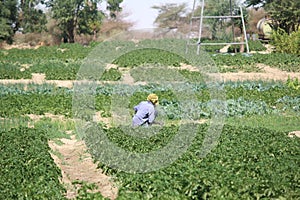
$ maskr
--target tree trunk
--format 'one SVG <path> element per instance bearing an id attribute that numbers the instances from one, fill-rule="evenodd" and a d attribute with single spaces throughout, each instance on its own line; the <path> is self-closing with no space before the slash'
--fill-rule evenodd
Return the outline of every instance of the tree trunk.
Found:
<path id="1" fill-rule="evenodd" d="M 69 24 L 68 31 L 67 29 L 68 33 L 67 31 L 68 38 L 68 42 L 70 43 L 74 43 L 75 41 L 75 37 L 74 33 L 75 27 L 73 22 L 72 20 Z"/>

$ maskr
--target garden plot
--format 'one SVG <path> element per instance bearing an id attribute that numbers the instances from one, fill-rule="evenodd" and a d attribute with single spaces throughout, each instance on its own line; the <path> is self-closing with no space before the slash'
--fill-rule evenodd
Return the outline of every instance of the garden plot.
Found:
<path id="1" fill-rule="evenodd" d="M 195 74 L 193 68 L 187 64 L 168 67 L 172 69 L 178 69 L 191 82 L 201 110 L 197 120 L 188 121 L 184 119 L 176 118 L 178 102 L 172 91 L 159 85 L 139 84 L 138 80 L 130 73 L 134 68 L 129 67 L 130 62 L 125 68 L 121 66 L 113 66 L 113 78 L 105 83 L 100 81 L 97 89 L 94 121 L 104 127 L 105 132 L 111 140 L 123 148 L 135 152 L 144 152 L 153 151 L 165 146 L 172 138 L 181 124 L 197 127 L 197 135 L 194 142 L 186 153 L 170 166 L 154 172 L 143 174 L 131 174 L 122 172 L 103 164 L 99 158 L 100 149 L 93 147 L 93 137 L 85 138 L 85 143 L 65 133 L 71 131 L 76 134 L 74 125 L 59 126 L 48 118 L 57 119 L 62 122 L 73 118 L 72 109 L 72 96 L 74 80 L 47 80 L 47 74 L 43 81 L 34 83 L 21 80 L 2 80 L 1 89 L 1 99 L 2 103 L 0 111 L 1 119 L 25 117 L 23 126 L 28 126 L 27 121 L 31 121 L 32 127 L 27 131 L 14 130 L 14 136 L 20 136 L 24 133 L 39 130 L 53 149 L 52 153 L 56 154 L 54 159 L 60 168 L 59 174 L 65 172 L 70 175 L 61 178 L 69 184 L 61 194 L 74 196 L 77 184 L 82 187 L 76 195 L 88 195 L 92 198 L 98 195 L 89 193 L 90 184 L 100 182 L 98 190 L 105 196 L 111 199 L 191 199 L 220 198 L 224 196 L 231 199 L 251 198 L 278 198 L 295 199 L 300 195 L 297 188 L 299 177 L 297 171 L 299 164 L 299 141 L 295 131 L 300 130 L 299 117 L 299 91 L 296 79 L 285 82 L 289 77 L 299 77 L 297 69 L 292 72 L 287 70 L 293 65 L 289 64 L 273 69 L 264 64 L 259 66 L 264 72 L 255 73 L 251 72 L 246 73 L 236 72 L 240 76 L 227 72 L 221 75 L 228 81 L 224 86 L 227 96 L 226 102 L 230 105 L 227 113 L 232 125 L 226 124 L 220 138 L 218 146 L 203 160 L 198 157 L 201 145 L 210 121 L 209 98 L 209 92 L 205 86 L 192 81 L 199 74 Z M 168 120 L 163 129 L 148 140 L 124 134 L 122 127 L 114 127 L 110 123 L 115 113 L 111 113 L 111 92 L 124 86 L 139 87 L 130 99 L 127 110 L 143 99 L 150 92 L 155 92 L 159 94 L 161 103 Z M 22 190 L 13 187 L 12 183 L 7 188 L 22 196 Z M 8 195 L 9 191 L 2 188 L 2 195 Z M 66 51 L 59 53 L 69 53 L 73 51 L 69 46 Z M 97 164 L 92 165 L 91 158 L 95 159 Z M 36 176 L 42 180 L 43 175 L 39 174 Z M 255 126 L 250 123 L 257 119 Z M 63 81 L 64 85 L 54 81 Z M 290 132 L 294 137 L 287 137 Z M 46 161 L 53 165 L 53 160 Z M 109 177 L 114 177 L 111 184 Z M 14 177 L 12 172 L 8 178 Z M 233 63 L 240 63 L 236 59 Z M 154 52 L 154 57 L 159 55 Z M 23 186 L 22 181 L 18 186 Z M 89 155 L 85 149 L 89 149 Z M 2 170 L 10 170 L 9 167 Z M 44 191 L 45 187 L 39 190 Z M 53 187 L 52 191 L 57 190 Z M 26 158 L 23 164 L 27 162 Z"/>

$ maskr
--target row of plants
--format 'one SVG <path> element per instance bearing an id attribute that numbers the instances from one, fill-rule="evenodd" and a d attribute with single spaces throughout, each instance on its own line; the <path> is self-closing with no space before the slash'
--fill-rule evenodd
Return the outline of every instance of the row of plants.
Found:
<path id="1" fill-rule="evenodd" d="M 25 116 L 14 118 L 0 118 L 0 125 L 1 129 L 0 134 L 0 147 L 1 151 L 0 160 L 0 171 L 1 175 L 0 180 L 1 185 L 0 198 L 3 199 L 60 199 L 58 200 L 66 199 L 66 188 L 61 181 L 62 178 L 60 169 L 56 165 L 50 155 L 50 152 L 58 157 L 62 156 L 57 152 L 52 150 L 47 146 L 50 139 L 58 144 L 62 144 L 60 138 L 66 138 L 70 139 L 70 135 L 65 131 L 72 131 L 76 134 L 74 120 L 65 120 L 61 121 L 52 119 L 45 116 L 36 121 Z M 106 199 L 98 192 L 94 192 L 99 187 L 94 184 L 78 180 L 76 180 L 71 183 L 75 188 L 78 193 L 74 199 L 78 200 L 89 199 Z M 35 128 L 27 128 L 30 125 Z"/>
<path id="2" fill-rule="evenodd" d="M 150 93 L 154 92 L 159 95 L 161 104 L 160 105 L 161 112 L 169 119 L 179 119 L 182 117 L 180 113 L 185 113 L 186 105 L 179 99 L 187 95 L 186 90 L 192 90 L 190 102 L 189 108 L 196 118 L 203 117 L 211 117 L 214 101 L 210 99 L 210 92 L 207 86 L 203 84 L 192 84 L 181 87 L 182 91 L 173 91 L 172 85 L 167 86 L 157 85 L 138 86 L 112 85 L 107 85 L 103 86 L 99 85 L 94 92 L 95 106 L 95 111 L 101 111 L 103 116 L 111 116 L 111 103 L 113 99 L 118 99 L 118 96 L 128 96 L 129 100 L 128 105 L 121 105 L 130 110 Z M 285 84 L 259 83 L 246 83 L 228 83 L 223 86 L 224 92 L 223 103 L 227 108 L 221 111 L 227 116 L 250 115 L 289 112 L 299 113 L 300 90 L 292 88 Z M 0 116 L 18 116 L 28 114 L 33 114 L 42 115 L 46 113 L 51 113 L 68 117 L 73 117 L 72 106 L 79 101 L 73 102 L 74 89 L 62 88 L 58 88 L 53 85 L 36 85 L 32 84 L 27 86 L 20 85 L 1 85 L 1 95 Z M 83 93 L 81 94 L 79 90 L 75 90 L 77 94 L 85 104 L 86 98 Z"/>
<path id="3" fill-rule="evenodd" d="M 259 72 L 262 70 L 256 64 L 263 64 L 280 69 L 284 71 L 291 72 L 300 72 L 300 68 L 299 66 L 300 60 L 299 56 L 291 54 L 279 53 L 272 53 L 270 54 L 215 54 L 211 57 L 214 61 L 216 65 L 220 68 L 220 72 L 236 72 L 240 71 L 251 72 Z M 224 68 L 223 66 L 226 66 L 230 68 Z"/>
<path id="4" fill-rule="evenodd" d="M 47 80 L 77 80 L 77 75 L 83 61 L 78 61 L 70 59 L 64 61 L 58 60 L 46 60 L 33 62 L 33 64 L 27 65 L 16 63 L 0 62 L 0 79 L 31 79 L 33 73 L 40 73 L 45 74 Z M 122 76 L 121 72 L 118 69 L 112 68 L 107 70 L 106 69 L 101 78 L 99 76 L 99 80 L 110 81 L 116 81 L 120 80 Z"/>
<path id="5" fill-rule="evenodd" d="M 98 51 L 102 50 L 97 48 L 97 44 L 85 47 L 78 44 L 64 44 L 60 46 L 46 47 L 41 47 L 37 49 L 21 49 L 0 50 L 0 79 L 26 79 L 31 78 L 31 73 L 45 73 L 48 80 L 75 80 L 78 71 L 83 61 L 93 50 Z M 279 53 L 265 54 L 211 54 L 211 59 L 219 69 L 220 72 L 235 72 L 239 71 L 250 72 L 259 72 L 262 70 L 256 65 L 261 63 L 290 72 L 299 72 L 300 60 L 299 56 L 290 54 Z M 179 46 L 183 48 L 179 51 L 184 51 L 185 40 L 146 40 L 141 42 L 137 45 L 145 45 L 147 48 L 132 51 L 117 58 L 112 62 L 122 67 L 133 67 L 148 64 L 164 66 L 179 66 L 183 63 L 189 63 L 186 59 L 171 52 L 159 48 L 159 46 L 163 47 L 164 44 L 174 43 L 174 48 Z M 111 48 L 117 46 L 120 50 L 128 48 L 134 48 L 135 42 L 119 41 L 111 41 L 102 44 L 100 48 Z M 116 78 L 111 78 L 111 80 L 120 80 Z"/>
<path id="6" fill-rule="evenodd" d="M 297 168 L 299 164 L 299 138 L 287 138 L 287 133 L 261 128 L 252 128 L 244 126 L 225 126 L 219 139 L 217 147 L 204 158 L 199 157 L 203 139 L 207 133 L 208 125 L 187 124 L 186 129 L 191 125 L 193 130 L 197 130 L 197 134 L 189 149 L 172 164 L 154 172 L 142 173 L 128 173 L 117 170 L 101 163 L 98 156 L 103 150 L 97 145 L 99 132 L 87 132 L 85 139 L 95 159 L 100 162 L 99 166 L 104 172 L 113 177 L 119 188 L 118 199 L 217 199 L 221 198 L 240 199 L 294 199 L 300 195 L 297 189 L 299 182 Z M 50 158 L 47 142 L 48 138 L 65 137 L 63 133 L 57 134 L 63 130 L 74 129 L 74 124 L 62 128 L 60 124 L 56 124 L 47 119 L 35 123 L 36 129 L 16 128 L 1 131 L 1 164 L 6 164 L 1 167 L 5 176 L 0 176 L 1 186 L 0 197 L 6 199 L 30 199 L 34 198 L 49 199 L 63 199 L 64 188 L 58 184 L 57 177 L 60 177 L 60 173 Z M 105 133 L 109 139 L 120 147 L 130 152 L 144 153 L 162 148 L 173 139 L 179 127 L 175 126 L 166 126 L 147 139 L 133 136 L 123 131 L 127 131 L 131 128 L 117 127 L 108 129 L 104 128 Z M 75 185 L 81 185 L 77 199 L 104 199 L 97 193 L 88 192 L 96 187 L 76 180 Z M 55 173 L 49 171 L 54 168 Z M 109 157 L 114 160 L 113 156 Z M 51 180 L 47 181 L 50 176 Z"/>
<path id="7" fill-rule="evenodd" d="M 31 129 L 20 126 L 13 128 L 1 128 L 0 133 L 0 147 L 1 151 L 0 160 L 0 199 L 64 199 L 65 189 L 59 180 L 61 177 L 61 172 L 52 159 L 49 150 L 47 132 L 35 129 Z"/>
<path id="8" fill-rule="evenodd" d="M 265 51 L 266 49 L 266 47 L 258 40 L 248 40 L 249 50 L 252 51 Z M 203 49 L 208 52 L 214 52 L 212 53 L 218 52 L 225 46 L 221 45 L 214 45 L 210 46 L 206 45 L 208 46 L 202 46 Z M 233 53 L 240 52 L 240 45 L 231 45 L 228 49 L 227 53 Z M 215 40 L 203 39 L 202 42 L 205 43 L 223 43 L 228 42 L 230 41 L 219 40 Z"/>
<path id="9" fill-rule="evenodd" d="M 103 154 L 109 153 L 101 148 L 101 143 L 99 133 L 90 129 L 85 136 L 85 140 L 94 158 L 99 162 L 99 166 L 118 183 L 119 187 L 118 199 L 238 199 L 296 199 L 300 194 L 298 189 L 299 183 L 299 173 L 297 173 L 299 162 L 300 151 L 299 150 L 300 140 L 296 138 L 292 139 L 287 137 L 287 133 L 260 128 L 225 126 L 219 139 L 216 147 L 204 158 L 200 157 L 204 138 L 207 133 L 208 125 L 185 124 L 187 125 L 181 125 L 180 130 L 190 130 L 190 128 L 197 131 L 196 137 L 186 152 L 170 165 L 159 170 L 146 173 L 128 173 L 120 170 L 115 163 L 119 155 L 109 155 L 105 157 L 110 159 L 111 166 L 103 163 Z M 119 127 L 104 129 L 104 134 L 117 146 L 129 152 L 144 153 L 155 151 L 166 146 L 174 137 L 180 127 L 175 126 L 166 126 L 158 130 L 160 131 L 147 139 L 131 136 L 124 127 Z M 164 163 L 169 157 L 159 159 L 155 164 Z M 141 134 L 147 130 L 140 129 Z M 149 161 L 143 160 L 144 164 Z"/>
<path id="10" fill-rule="evenodd" d="M 286 82 L 274 81 L 249 81 L 225 82 L 219 85 L 219 87 L 229 91 L 231 90 L 238 91 L 238 89 L 243 90 L 247 90 L 259 93 L 260 92 L 265 92 L 271 90 L 279 90 L 283 92 L 286 90 L 295 90 L 297 95 L 298 88 L 299 84 L 297 79 L 291 79 Z M 54 84 L 47 84 L 49 83 L 39 84 L 30 83 L 28 84 L 0 84 L 0 95 L 31 94 L 55 94 L 63 92 L 71 95 L 75 88 L 71 88 L 58 87 Z M 172 89 L 172 84 L 171 86 L 167 84 L 166 85 L 153 83 L 150 83 L 146 85 L 134 85 L 112 84 L 99 84 L 95 89 L 96 94 L 100 94 L 110 96 L 115 92 L 113 91 L 119 91 L 123 90 L 128 91 L 132 91 L 147 92 L 155 90 L 163 91 Z M 188 85 L 182 85 L 183 89 L 187 87 L 194 92 L 199 92 L 208 89 L 208 85 L 204 83 L 185 83 Z M 292 94 L 289 91 L 288 94 Z"/>

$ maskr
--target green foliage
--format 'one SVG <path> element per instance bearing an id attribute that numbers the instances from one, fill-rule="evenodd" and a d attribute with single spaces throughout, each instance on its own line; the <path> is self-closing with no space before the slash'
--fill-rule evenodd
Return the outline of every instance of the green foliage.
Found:
<path id="1" fill-rule="evenodd" d="M 278 68 L 284 71 L 293 72 L 300 72 L 300 57 L 296 55 L 284 53 L 272 53 L 270 54 L 215 54 L 211 57 L 214 61 L 217 66 L 219 67 L 221 72 L 236 72 L 240 71 L 251 72 L 259 72 L 262 70 L 257 67 L 258 62 L 269 66 Z"/>
<path id="2" fill-rule="evenodd" d="M 31 79 L 31 73 L 45 73 L 46 79 L 51 80 L 75 80 L 79 69 L 82 63 L 82 59 L 86 57 L 93 47 L 89 46 L 84 48 L 79 44 L 64 44 L 59 46 L 45 47 L 41 47 L 37 49 L 18 49 L 4 50 L 0 51 L 0 69 L 1 73 L 0 78 L 3 79 Z"/>
<path id="3" fill-rule="evenodd" d="M 120 12 L 122 11 L 122 7 L 120 7 L 120 4 L 124 1 L 122 0 L 107 0 L 107 10 L 110 11 L 110 15 L 113 19 L 114 18 L 116 17 L 116 13 Z"/>
<path id="4" fill-rule="evenodd" d="M 66 135 L 66 131 L 75 129 L 75 125 L 74 122 L 66 120 L 62 121 L 57 120 L 53 120 L 50 118 L 42 118 L 42 119 L 34 123 L 35 130 L 36 129 L 37 129 L 46 133 L 47 138 L 52 139 L 64 138 L 68 138 L 70 137 L 67 133 Z"/>
<path id="5" fill-rule="evenodd" d="M 249 49 L 252 51 L 262 51 L 266 50 L 266 47 L 262 45 L 264 44 L 260 43 L 262 42 L 258 40 L 252 41 L 254 40 L 250 40 L 249 42 L 248 40 Z"/>
<path id="6" fill-rule="evenodd" d="M 200 47 L 203 48 L 205 51 L 210 52 L 216 53 L 217 52 L 225 46 L 223 45 L 209 45 L 205 46 Z M 223 40 L 216 40 L 204 39 L 200 42 L 205 43 L 223 43 L 227 41 Z"/>
<path id="7" fill-rule="evenodd" d="M 75 41 L 75 33 L 82 34 L 96 34 L 100 29 L 100 25 L 103 20 L 104 16 L 103 11 L 98 10 L 98 4 L 102 0 L 85 1 L 83 0 L 75 1 L 52 0 L 48 2 L 48 6 L 51 7 L 53 14 L 53 18 L 58 21 L 58 26 L 61 32 L 65 42 L 74 43 Z M 120 10 L 119 4 L 123 1 L 107 1 L 108 5 L 108 9 L 111 11 Z"/>
<path id="8" fill-rule="evenodd" d="M 99 188 L 94 184 L 90 184 L 86 182 L 77 180 L 72 182 L 72 185 L 75 185 L 77 192 L 76 200 L 89 200 L 93 199 L 98 200 L 108 200 L 108 199 L 103 197 L 100 192 L 92 192 L 97 189 Z"/>
<path id="9" fill-rule="evenodd" d="M 235 116 L 252 115 L 256 114 L 261 115 L 271 113 L 285 112 L 287 110 L 297 112 L 296 106 L 298 101 L 295 100 L 294 103 L 284 103 L 279 100 L 287 96 L 292 99 L 298 98 L 300 94 L 300 90 L 288 87 L 285 83 L 266 83 L 262 82 L 252 83 L 247 82 L 233 83 L 228 83 L 224 84 L 228 107 L 225 112 L 227 116 Z M 0 86 L 1 92 L 0 116 L 18 116 L 28 114 L 35 114 L 40 115 L 48 113 L 63 115 L 67 117 L 72 117 L 72 97 L 73 93 L 72 89 L 62 88 L 58 88 L 53 85 L 29 85 L 24 90 L 24 85 L 4 85 Z M 99 85 L 96 89 L 95 97 L 95 111 L 101 111 L 103 117 L 107 117 L 111 116 L 111 99 L 114 91 L 134 90 L 135 92 L 130 98 L 128 109 L 132 110 L 133 106 L 137 105 L 141 101 L 146 100 L 148 93 L 157 93 L 160 98 L 160 108 L 168 119 L 181 119 L 182 112 L 178 98 L 170 87 L 155 85 L 140 86 L 136 88 L 117 85 L 107 85 L 104 87 Z M 202 83 L 194 83 L 191 81 L 189 86 L 193 91 L 198 101 L 195 105 L 191 105 L 195 113 L 198 117 L 210 117 L 211 111 L 210 92 L 206 85 Z M 86 110 L 86 108 L 81 109 Z"/>
<path id="10" fill-rule="evenodd" d="M 247 127 L 260 128 L 265 128 L 276 131 L 285 131 L 283 132 L 299 130 L 300 126 L 299 122 L 300 120 L 300 116 L 298 115 L 277 114 L 273 114 L 269 115 L 256 115 L 244 117 L 239 117 L 241 116 L 228 118 L 226 120 L 226 124 L 229 124 L 238 127 L 243 126 Z"/>
<path id="11" fill-rule="evenodd" d="M 277 100 L 277 107 L 282 107 L 281 109 L 287 112 L 288 111 L 296 111 L 294 112 L 299 113 L 300 109 L 300 97 L 295 97 L 285 96 Z"/>
<path id="12" fill-rule="evenodd" d="M 58 115 L 64 115 L 69 117 L 71 116 L 72 102 L 72 96 L 64 94 L 54 94 L 56 95 L 50 94 L 30 94 L 28 95 L 7 95 L 2 97 L 2 100 L 0 116 L 18 116 L 26 114 L 33 114 L 42 115 L 46 113 L 50 113 Z"/>
<path id="13" fill-rule="evenodd" d="M 273 25 L 275 29 L 280 28 L 278 29 L 283 29 L 285 32 L 290 33 L 299 30 L 300 24 L 300 13 L 299 15 L 300 2 L 297 0 L 290 0 L 286 1 L 276 0 L 272 0 L 270 3 L 266 4 L 265 8 L 270 17 L 274 21 Z"/>
<path id="14" fill-rule="evenodd" d="M 230 15 L 230 6 L 229 1 L 210 0 L 208 1 L 207 1 L 205 6 L 206 6 L 204 10 L 204 15 L 213 16 L 223 16 Z M 219 39 L 224 39 L 224 35 L 226 37 L 224 33 L 224 29 L 229 26 L 229 23 L 222 21 L 224 20 L 209 19 L 205 19 L 204 22 L 209 24 L 211 33 L 212 33 L 212 39 L 214 40 Z M 234 1 L 232 4 L 232 10 L 233 12 L 239 8 L 237 6 Z M 200 16 L 200 13 L 198 13 L 198 16 Z"/>
<path id="15" fill-rule="evenodd" d="M 47 80 L 72 80 L 76 79 L 77 73 L 84 59 L 91 51 L 96 44 L 84 47 L 79 44 L 63 44 L 59 46 L 47 47 L 41 47 L 37 49 L 18 49 L 4 50 L 0 51 L 0 69 L 1 73 L 0 78 L 3 79 L 11 78 L 18 79 L 24 79 L 31 78 L 31 73 L 45 73 Z M 212 54 L 211 57 L 218 68 L 220 72 L 236 72 L 240 71 L 247 72 L 262 72 L 257 64 L 262 63 L 272 67 L 276 67 L 282 70 L 290 72 L 300 72 L 300 57 L 296 55 L 284 53 L 272 53 L 270 54 Z M 133 51 L 118 58 L 113 63 L 123 67 L 143 66 L 143 69 L 148 70 L 147 66 L 151 66 L 156 68 L 160 68 L 170 66 L 180 66 L 182 62 L 189 64 L 185 59 L 171 52 L 151 48 L 141 50 Z M 104 80 L 109 80 L 113 81 L 120 80 L 120 73 L 115 68 L 104 73 Z M 195 73 L 179 71 L 179 73 L 190 81 L 191 76 L 196 77 Z M 184 48 L 185 42 L 180 40 L 176 41 L 160 40 L 158 44 L 163 45 L 163 42 L 183 42 L 182 45 Z M 143 78 L 138 76 L 142 73 L 141 69 L 134 68 L 132 71 L 137 72 L 137 80 Z M 135 45 L 131 42 L 117 43 L 125 47 Z M 154 42 L 145 40 L 141 42 L 144 44 Z M 260 44 L 256 43 L 257 47 L 260 48 Z M 152 77 L 157 77 L 154 73 Z"/>
<path id="16" fill-rule="evenodd" d="M 14 63 L 2 61 L 2 63 L 0 60 L 0 79 L 31 79 L 32 77 L 31 72 L 28 70 L 27 70 L 18 63 Z"/>
<path id="17" fill-rule="evenodd" d="M 154 22 L 154 23 L 158 25 L 159 28 L 165 28 L 170 30 L 174 28 L 181 28 L 179 27 L 184 25 L 181 23 L 187 22 L 187 19 L 186 19 L 182 16 L 186 14 L 187 6 L 185 3 L 180 4 L 176 4 L 168 3 L 167 4 L 158 6 L 152 6 L 152 9 L 154 9 L 158 11 L 158 14 Z"/>
<path id="18" fill-rule="evenodd" d="M 299 78 L 295 78 L 293 79 L 289 76 L 288 75 L 288 79 L 286 83 L 289 88 L 297 90 L 300 89 L 300 83 L 298 79 Z"/>
<path id="19" fill-rule="evenodd" d="M 147 64 L 158 64 L 164 66 L 180 66 L 181 63 L 187 63 L 187 61 L 183 58 L 178 55 L 176 55 L 173 53 L 158 49 L 150 48 L 147 49 L 135 50 L 121 56 L 114 61 L 113 64 L 117 64 L 121 67 L 132 67 L 139 66 Z"/>
<path id="20" fill-rule="evenodd" d="M 130 199 L 142 197 L 146 199 L 222 199 L 261 199 L 265 198 L 270 199 L 277 199 L 282 198 L 293 199 L 300 195 L 297 189 L 298 182 L 297 167 L 300 163 L 298 158 L 300 153 L 298 148 L 300 140 L 288 138 L 284 132 L 273 131 L 262 128 L 237 127 L 225 126 L 221 135 L 218 146 L 204 158 L 200 159 L 198 156 L 207 129 L 207 125 L 200 125 L 196 138 L 187 152 L 171 165 L 158 171 L 143 174 L 131 174 L 111 169 L 106 166 L 100 165 L 109 174 L 115 177 L 120 185 L 119 196 L 120 199 Z M 163 146 L 169 142 L 168 138 L 173 137 L 175 126 L 162 128 L 158 135 L 153 136 L 154 143 L 151 143 L 152 139 L 146 140 L 140 140 L 140 138 L 128 136 L 119 129 L 110 129 L 106 131 L 108 135 L 115 134 L 114 142 L 123 148 L 133 150 L 140 152 L 149 151 Z M 94 138 L 90 137 L 87 141 Z M 97 160 L 97 154 L 94 155 Z"/>
<path id="21" fill-rule="evenodd" d="M 9 43 L 12 43 L 12 39 L 14 32 L 12 25 L 16 22 L 17 16 L 17 7 L 18 1 L 16 0 L 11 0 L 9 1 L 1 1 L 0 4 L 0 43 L 3 41 L 5 41 Z"/>
<path id="22" fill-rule="evenodd" d="M 46 15 L 42 10 L 38 8 L 38 5 L 44 5 L 44 1 L 36 0 L 22 0 L 19 5 L 20 13 L 18 20 L 18 28 L 22 28 L 22 32 L 25 33 L 31 33 L 38 32 L 40 33 L 47 30 L 46 26 L 47 22 Z"/>
<path id="23" fill-rule="evenodd" d="M 121 79 L 122 75 L 122 74 L 118 69 L 112 68 L 108 70 L 105 70 L 101 78 L 101 80 L 108 81 L 117 81 Z"/>
<path id="24" fill-rule="evenodd" d="M 264 44 L 260 43 L 262 42 L 258 40 L 252 41 L 254 40 L 249 40 L 248 43 L 250 51 L 265 51 L 266 49 L 266 47 L 262 45 Z M 240 50 L 240 45 L 233 45 L 229 47 L 228 52 L 235 52 L 234 49 L 236 49 L 238 53 Z"/>
<path id="25" fill-rule="evenodd" d="M 200 72 L 196 71 L 193 72 L 185 69 L 186 70 L 180 70 L 179 73 L 186 79 L 185 81 L 193 83 L 204 83 L 204 80 L 202 74 Z"/>
<path id="26" fill-rule="evenodd" d="M 61 178 L 61 172 L 54 162 L 49 152 L 48 139 L 45 132 L 34 129 L 30 129 L 22 127 L 20 127 L 7 130 L 0 130 L 0 147 L 1 151 L 0 160 L 0 199 L 64 199 L 65 190 L 58 179 Z"/>
<path id="27" fill-rule="evenodd" d="M 297 31 L 293 32 L 290 34 L 287 33 L 281 29 L 280 29 L 276 31 L 273 31 L 272 36 L 272 44 L 276 47 L 276 51 L 282 53 L 286 53 L 295 54 L 299 56 L 300 54 L 300 47 L 299 49 L 300 43 L 300 29 Z"/>
<path id="28" fill-rule="evenodd" d="M 300 2 L 297 0 L 290 0 L 286 1 L 276 0 L 246 0 L 245 3 L 248 7 L 253 6 L 257 8 L 259 7 L 263 7 L 266 11 L 270 17 L 275 23 L 272 25 L 276 28 L 280 28 L 284 30 L 288 33 L 289 33 L 298 29 L 299 27 L 300 16 L 298 11 L 300 6 Z"/>

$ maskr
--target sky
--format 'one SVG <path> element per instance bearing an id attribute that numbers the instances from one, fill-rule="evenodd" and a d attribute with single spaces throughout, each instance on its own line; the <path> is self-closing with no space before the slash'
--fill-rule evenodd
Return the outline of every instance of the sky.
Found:
<path id="1" fill-rule="evenodd" d="M 121 4 L 122 9 L 123 7 L 123 11 L 128 12 L 130 15 L 125 19 L 135 23 L 133 29 L 143 29 L 152 28 L 154 27 L 153 23 L 158 14 L 157 10 L 151 8 L 152 6 L 157 5 L 163 5 L 167 3 L 177 3 L 175 4 L 187 3 L 189 9 L 192 9 L 193 4 L 194 0 L 124 0 Z"/>

